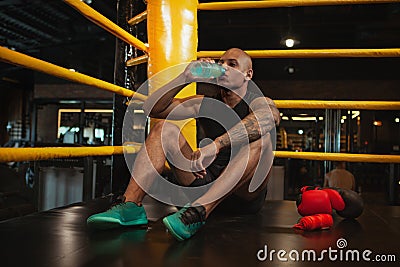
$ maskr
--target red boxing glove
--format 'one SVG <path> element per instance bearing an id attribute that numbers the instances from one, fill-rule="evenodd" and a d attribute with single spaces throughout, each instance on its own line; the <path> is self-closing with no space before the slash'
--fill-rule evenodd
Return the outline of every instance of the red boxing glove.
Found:
<path id="1" fill-rule="evenodd" d="M 335 190 L 331 188 L 324 188 L 323 191 L 327 192 L 329 196 L 331 203 L 332 208 L 338 211 L 340 211 L 344 209 L 345 207 L 345 203 L 342 197 L 337 190 Z"/>
<path id="2" fill-rule="evenodd" d="M 329 214 L 316 214 L 314 215 L 302 217 L 295 226 L 294 224 L 293 228 L 302 230 L 311 231 L 313 230 L 328 229 L 333 226 L 333 219 L 331 215 Z"/>
<path id="3" fill-rule="evenodd" d="M 298 199 L 296 203 L 297 205 L 298 213 L 303 216 L 306 216 L 318 214 L 332 214 L 332 209 L 331 202 L 328 193 L 322 190 L 315 189 L 313 187 L 301 188 L 302 194 L 300 194 Z"/>
<path id="4" fill-rule="evenodd" d="M 300 190 L 301 193 L 305 193 L 303 192 L 311 190 L 317 190 L 322 188 L 315 186 L 303 186 Z"/>

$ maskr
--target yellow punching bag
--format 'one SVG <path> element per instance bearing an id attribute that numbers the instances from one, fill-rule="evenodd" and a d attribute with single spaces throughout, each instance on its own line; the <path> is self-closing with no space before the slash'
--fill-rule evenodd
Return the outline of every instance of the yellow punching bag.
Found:
<path id="1" fill-rule="evenodd" d="M 147 22 L 148 40 L 149 48 L 148 53 L 149 57 L 148 62 L 148 77 L 150 78 L 149 89 L 149 94 L 155 91 L 164 83 L 174 78 L 182 68 L 172 68 L 173 71 L 163 72 L 168 74 L 166 75 L 155 76 L 157 81 L 153 83 L 151 77 L 164 70 L 169 67 L 195 60 L 197 57 L 198 34 L 197 29 L 197 10 L 198 0 L 148 0 L 147 7 Z M 196 127 L 195 120 L 191 119 L 182 123 L 176 123 L 183 128 L 182 132 L 191 147 L 196 149 Z M 179 93 L 176 97 L 184 97 L 191 96 L 196 94 L 196 88 L 195 84 L 191 84 Z"/>

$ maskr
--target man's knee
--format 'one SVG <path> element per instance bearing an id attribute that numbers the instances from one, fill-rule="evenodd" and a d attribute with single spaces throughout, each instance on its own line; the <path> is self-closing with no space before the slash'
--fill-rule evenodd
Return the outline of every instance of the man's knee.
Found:
<path id="1" fill-rule="evenodd" d="M 251 192 L 249 192 L 249 187 L 251 180 L 251 179 L 255 178 L 253 177 L 236 190 L 234 193 L 236 195 L 244 200 L 248 201 L 252 201 L 257 198 L 258 198 L 260 194 L 264 194 L 264 198 L 265 197 L 268 183 L 268 181 L 271 175 L 271 170 L 265 177 L 262 182 L 255 191 Z"/>

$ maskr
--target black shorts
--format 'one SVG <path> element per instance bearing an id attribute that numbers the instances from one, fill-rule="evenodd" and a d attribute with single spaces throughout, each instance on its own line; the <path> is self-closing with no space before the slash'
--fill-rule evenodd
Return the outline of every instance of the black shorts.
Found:
<path id="1" fill-rule="evenodd" d="M 206 175 L 202 178 L 197 179 L 189 186 L 192 187 L 196 187 L 205 185 L 214 181 L 219 177 L 225 168 L 226 167 L 225 165 L 211 164 L 206 169 Z"/>
<path id="2" fill-rule="evenodd" d="M 267 193 L 267 188 L 265 185 L 265 188 L 259 192 L 259 193 L 254 199 L 250 200 L 246 200 L 235 194 L 234 193 L 229 196 L 220 203 L 215 210 L 217 212 L 227 213 L 234 214 L 253 214 L 259 212 L 264 205 Z"/>
<path id="3" fill-rule="evenodd" d="M 257 213 L 261 209 L 264 204 L 267 192 L 267 187 L 259 192 L 258 196 L 251 200 L 246 200 L 233 193 L 221 202 L 216 209 L 216 211 L 237 214 L 246 214 Z M 201 179 L 197 179 L 189 186 L 195 187 L 204 185 L 216 180 L 220 175 L 225 168 L 225 166 L 220 165 L 216 164 L 212 164 L 206 169 L 207 173 L 205 177 Z"/>
<path id="4" fill-rule="evenodd" d="M 267 187 L 259 192 L 258 196 L 251 200 L 246 200 L 234 194 L 234 193 L 224 199 L 218 206 L 215 211 L 224 213 L 239 214 L 248 214 L 257 213 L 261 209 L 264 204 L 267 192 Z M 214 181 L 219 177 L 226 166 L 213 163 L 205 169 L 207 172 L 205 177 L 201 179 L 196 179 L 189 187 L 197 187 L 205 185 Z M 171 173 L 168 174 L 168 180 L 173 183 L 178 184 L 175 176 Z M 206 193 L 206 188 L 199 189 L 197 197 L 199 197 L 205 193 Z"/>

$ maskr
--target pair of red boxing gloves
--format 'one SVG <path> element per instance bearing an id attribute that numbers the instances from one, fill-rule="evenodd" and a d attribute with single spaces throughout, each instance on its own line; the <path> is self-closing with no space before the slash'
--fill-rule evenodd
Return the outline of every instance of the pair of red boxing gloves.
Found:
<path id="1" fill-rule="evenodd" d="M 293 227 L 297 229 L 306 230 L 328 229 L 333 226 L 332 210 L 335 210 L 338 215 L 344 218 L 356 218 L 360 216 L 363 210 L 364 205 L 361 196 L 356 192 L 351 190 L 338 188 L 323 188 L 312 186 L 305 186 L 301 188 L 298 199 L 296 203 L 298 212 L 302 217 Z"/>

